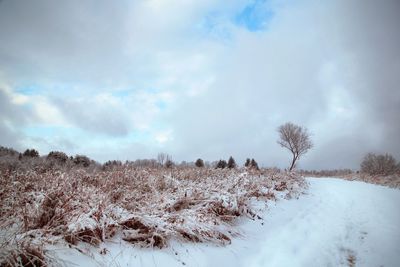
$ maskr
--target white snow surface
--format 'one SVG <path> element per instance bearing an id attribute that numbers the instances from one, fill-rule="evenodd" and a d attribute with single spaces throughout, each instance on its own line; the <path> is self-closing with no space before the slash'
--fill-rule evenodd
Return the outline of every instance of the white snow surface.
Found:
<path id="1" fill-rule="evenodd" d="M 360 182 L 329 178 L 306 178 L 310 185 L 307 192 L 298 199 L 284 200 L 270 203 L 268 208 L 263 211 L 264 216 L 262 220 L 251 221 L 243 218 L 237 223 L 243 235 L 233 239 L 232 244 L 224 247 L 207 244 L 197 244 L 173 242 L 167 249 L 140 249 L 122 241 L 108 242 L 97 248 L 88 246 L 86 251 L 90 256 L 81 253 L 74 249 L 59 249 L 52 251 L 69 266 L 251 266 L 386 266 L 400 266 L 400 190 Z M 104 248 L 108 251 L 104 256 L 99 253 Z"/>

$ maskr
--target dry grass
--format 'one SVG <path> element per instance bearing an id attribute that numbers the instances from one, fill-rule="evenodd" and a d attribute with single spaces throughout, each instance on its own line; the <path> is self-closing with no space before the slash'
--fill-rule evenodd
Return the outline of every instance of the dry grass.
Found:
<path id="1" fill-rule="evenodd" d="M 314 177 L 318 178 L 323 177 L 332 177 L 339 178 L 352 181 L 362 181 L 368 183 L 385 186 L 392 188 L 400 188 L 400 174 L 384 175 L 371 175 L 364 173 L 357 173 L 350 170 L 332 170 L 330 171 L 300 171 L 300 173 L 306 177 Z"/>
<path id="2" fill-rule="evenodd" d="M 356 263 L 356 258 L 354 254 L 349 254 L 347 258 L 347 262 L 349 267 L 354 267 Z"/>
<path id="3" fill-rule="evenodd" d="M 341 178 L 347 180 L 354 181 L 352 180 L 358 181 L 362 181 L 368 183 L 385 186 L 392 188 L 400 188 L 400 175 L 398 174 L 390 175 L 386 176 L 380 175 L 370 175 L 362 173 L 356 173 L 356 174 L 337 176 L 337 178 Z"/>
<path id="4" fill-rule="evenodd" d="M 6 231 L 15 229 L 15 237 L 11 240 L 1 240 L 4 247 L 10 247 L 16 243 L 26 245 L 18 247 L 28 255 L 33 255 L 39 265 L 44 262 L 43 250 L 33 250 L 33 245 L 42 242 L 55 243 L 59 242 L 72 245 L 84 242 L 97 246 L 102 242 L 112 238 L 120 238 L 137 246 L 162 248 L 168 246 L 169 240 L 173 239 L 190 242 L 210 242 L 223 245 L 229 244 L 232 237 L 237 234 L 234 226 L 237 218 L 241 216 L 257 218 L 251 203 L 256 199 L 266 201 L 275 200 L 277 194 L 284 195 L 288 198 L 300 194 L 306 186 L 304 179 L 294 174 L 249 170 L 227 170 L 200 168 L 165 169 L 159 168 L 138 168 L 121 166 L 109 171 L 88 172 L 83 169 L 64 171 L 6 171 L 0 172 L 0 227 Z M 17 248 L 0 257 L 0 261 L 5 264 L 16 257 Z M 24 262 L 34 259 L 20 257 Z"/>
<path id="5" fill-rule="evenodd" d="M 6 248 L 6 250 L 2 251 L 2 261 L 0 262 L 0 266 L 3 267 L 24 266 L 25 267 L 38 267 L 47 266 L 45 256 L 42 247 L 37 245 L 34 245 L 30 242 L 23 242 L 14 244 L 14 246 Z"/>

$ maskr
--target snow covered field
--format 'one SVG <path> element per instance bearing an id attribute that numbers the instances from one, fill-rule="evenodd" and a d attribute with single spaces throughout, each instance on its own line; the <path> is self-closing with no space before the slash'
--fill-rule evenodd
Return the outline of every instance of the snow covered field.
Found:
<path id="1" fill-rule="evenodd" d="M 69 249 L 57 250 L 57 256 L 65 260 L 66 265 L 94 266 L 256 266 L 400 266 L 400 190 L 359 182 L 328 178 L 307 178 L 310 185 L 308 193 L 297 199 L 279 201 L 265 211 L 263 220 L 250 221 L 243 219 L 241 226 L 242 236 L 232 240 L 232 244 L 225 247 L 204 244 L 172 243 L 171 246 L 162 250 L 138 249 L 127 243 L 109 243 L 102 245 L 100 249 L 106 249 L 106 255 L 100 255 L 99 248 L 93 250 L 93 257 L 86 256 L 75 250 Z"/>

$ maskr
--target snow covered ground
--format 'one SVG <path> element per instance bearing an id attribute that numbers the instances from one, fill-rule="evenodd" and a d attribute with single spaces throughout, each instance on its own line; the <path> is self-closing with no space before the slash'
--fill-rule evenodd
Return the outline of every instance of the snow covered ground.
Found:
<path id="1" fill-rule="evenodd" d="M 359 182 L 328 178 L 307 178 L 310 185 L 308 193 L 297 199 L 279 201 L 265 210 L 263 220 L 249 221 L 244 219 L 240 223 L 243 235 L 234 239 L 231 245 L 225 247 L 203 244 L 174 243 L 168 248 L 161 250 L 140 249 L 126 243 L 109 242 L 99 248 L 91 248 L 92 258 L 69 248 L 52 252 L 63 259 L 66 265 L 75 266 L 219 266 L 386 266 L 400 266 L 400 190 Z M 98 253 L 105 248 L 105 256 Z"/>

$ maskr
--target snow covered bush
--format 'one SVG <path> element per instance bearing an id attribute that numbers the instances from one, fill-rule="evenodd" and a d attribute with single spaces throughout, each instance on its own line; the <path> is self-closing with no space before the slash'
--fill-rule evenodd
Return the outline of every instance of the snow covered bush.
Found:
<path id="1" fill-rule="evenodd" d="M 185 168 L 179 167 L 163 168 L 135 167 L 128 164 L 124 164 L 116 168 L 94 171 L 84 168 L 76 168 L 62 170 L 48 169 L 44 172 L 35 170 L 23 171 L 0 170 L 0 226 L 7 231 L 14 231 L 14 239 L 2 242 L 10 247 L 12 242 L 51 243 L 58 243 L 76 247 L 82 242 L 97 246 L 102 242 L 113 239 L 121 239 L 140 247 L 161 248 L 168 246 L 171 240 L 179 240 L 183 242 L 209 242 L 222 245 L 229 244 L 232 237 L 239 234 L 235 226 L 239 217 L 258 218 L 257 211 L 254 207 L 254 201 L 271 201 L 283 197 L 287 198 L 294 197 L 301 193 L 306 186 L 305 180 L 295 174 L 280 173 L 267 170 L 216 169 L 189 167 Z M 9 253 L 0 257 L 0 264 L 10 257 Z"/>
<path id="2" fill-rule="evenodd" d="M 30 242 L 23 241 L 21 242 L 15 242 L 9 246 L 1 248 L 0 255 L 1 263 L 0 261 L 0 266 L 5 267 L 12 267 L 17 266 L 30 267 L 28 266 L 36 267 L 47 266 L 47 261 L 42 247 L 34 244 Z"/>
<path id="3" fill-rule="evenodd" d="M 16 156 L 20 153 L 15 150 L 14 149 L 1 146 L 0 147 L 0 157 L 7 156 Z"/>

